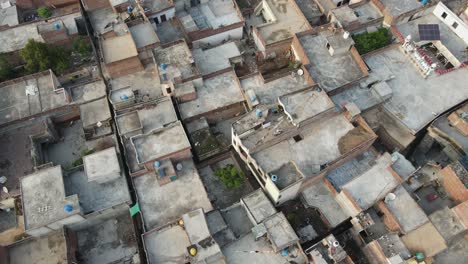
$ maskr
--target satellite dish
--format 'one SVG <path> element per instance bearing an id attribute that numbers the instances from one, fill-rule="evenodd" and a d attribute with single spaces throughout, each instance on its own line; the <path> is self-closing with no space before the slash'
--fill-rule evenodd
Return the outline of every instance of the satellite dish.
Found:
<path id="1" fill-rule="evenodd" d="M 98 121 L 96 125 L 98 126 L 96 127 L 101 127 L 102 126 L 102 122 L 100 121 L 99 122 Z"/>
<path id="2" fill-rule="evenodd" d="M 297 73 L 300 77 L 301 76 L 304 74 L 304 71 L 301 69 L 298 69 Z"/>
<path id="3" fill-rule="evenodd" d="M 2 189 L 4 193 L 9 193 L 9 191 L 7 187 L 5 186 L 4 185 Z"/>

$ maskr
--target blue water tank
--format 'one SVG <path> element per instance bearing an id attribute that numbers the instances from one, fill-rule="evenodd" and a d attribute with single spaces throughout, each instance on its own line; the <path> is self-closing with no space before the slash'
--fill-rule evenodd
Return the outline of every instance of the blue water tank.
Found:
<path id="1" fill-rule="evenodd" d="M 166 176 L 165 169 L 163 168 L 159 168 L 158 172 L 159 172 L 160 177 L 165 177 Z"/>
<path id="2" fill-rule="evenodd" d="M 162 70 L 166 70 L 167 69 L 167 65 L 165 64 L 161 64 L 161 66 L 160 66 Z"/>
<path id="3" fill-rule="evenodd" d="M 271 179 L 273 182 L 277 182 L 278 178 L 278 176 L 276 175 L 271 175 Z"/>
<path id="4" fill-rule="evenodd" d="M 421 1 L 423 5 L 426 5 L 428 1 L 427 0 L 423 0 Z"/>
<path id="5" fill-rule="evenodd" d="M 124 100 L 124 101 L 129 99 L 129 97 L 125 94 L 123 96 L 122 94 L 120 98 L 122 99 L 120 100 Z"/>
<path id="6" fill-rule="evenodd" d="M 64 211 L 69 213 L 73 211 L 73 206 L 69 204 L 66 204 L 64 207 Z"/>
<path id="7" fill-rule="evenodd" d="M 281 255 L 283 256 L 287 256 L 289 252 L 288 249 L 284 249 L 281 251 Z"/>
<path id="8" fill-rule="evenodd" d="M 161 164 L 160 161 L 155 161 L 154 164 L 155 169 L 156 168 L 160 168 Z"/>
<path id="9" fill-rule="evenodd" d="M 58 30 L 62 27 L 57 23 L 55 25 L 54 23 L 54 27 L 57 31 Z"/>
<path id="10" fill-rule="evenodd" d="M 127 12 L 130 14 L 131 14 L 133 10 L 132 6 L 128 6 L 127 8 Z"/>
<path id="11" fill-rule="evenodd" d="M 261 109 L 256 109 L 256 114 L 257 118 L 261 118 L 263 113 L 262 113 Z"/>

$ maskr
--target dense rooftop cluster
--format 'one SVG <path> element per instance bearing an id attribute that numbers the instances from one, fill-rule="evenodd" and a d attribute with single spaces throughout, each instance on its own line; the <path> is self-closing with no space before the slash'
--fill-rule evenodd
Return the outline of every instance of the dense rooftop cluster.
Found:
<path id="1" fill-rule="evenodd" d="M 0 135 L 0 263 L 12 264 L 125 263 L 236 263 L 294 264 L 358 263 L 468 263 L 468 71 L 468 0 L 423 1 L 413 0 L 191 0 L 0 0 Z M 46 55 L 59 54 L 60 60 Z"/>

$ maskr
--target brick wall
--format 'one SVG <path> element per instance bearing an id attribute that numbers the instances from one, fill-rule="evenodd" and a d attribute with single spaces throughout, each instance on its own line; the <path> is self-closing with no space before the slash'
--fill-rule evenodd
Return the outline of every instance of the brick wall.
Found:
<path id="1" fill-rule="evenodd" d="M 106 65 L 106 70 L 107 70 L 110 77 L 114 78 L 133 73 L 140 71 L 144 69 L 142 64 L 138 57 L 136 56 L 119 61 L 107 64 Z"/>
<path id="2" fill-rule="evenodd" d="M 383 222 L 388 229 L 392 232 L 401 232 L 401 228 L 397 220 L 393 214 L 388 209 L 383 201 L 379 201 L 376 205 L 377 208 L 383 213 L 384 213 L 383 220 Z"/>
<path id="3" fill-rule="evenodd" d="M 245 113 L 245 108 L 243 102 L 238 102 L 240 103 L 235 103 L 230 105 L 207 112 L 188 118 L 183 121 L 188 122 L 189 122 L 193 121 L 202 117 L 204 117 L 207 119 L 208 123 L 212 124 L 220 121 L 226 119 L 241 115 L 241 114 Z"/>
<path id="4" fill-rule="evenodd" d="M 462 203 L 468 200 L 468 190 L 460 179 L 452 168 L 451 166 L 447 166 L 439 172 L 442 178 L 442 184 L 444 188 L 447 192 L 450 197 L 458 203 Z"/>
<path id="5" fill-rule="evenodd" d="M 210 29 L 212 28 L 207 29 L 189 32 L 187 34 L 189 38 L 192 42 L 198 40 L 212 36 L 218 34 L 234 29 L 245 26 L 244 25 L 244 21 L 242 21 L 226 26 L 215 29 Z"/>

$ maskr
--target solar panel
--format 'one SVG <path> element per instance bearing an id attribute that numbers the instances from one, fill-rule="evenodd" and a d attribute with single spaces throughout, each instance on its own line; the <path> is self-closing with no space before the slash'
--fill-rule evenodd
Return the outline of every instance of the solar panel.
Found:
<path id="1" fill-rule="evenodd" d="M 437 24 L 420 24 L 418 25 L 420 40 L 440 40 L 440 36 L 439 25 Z"/>

